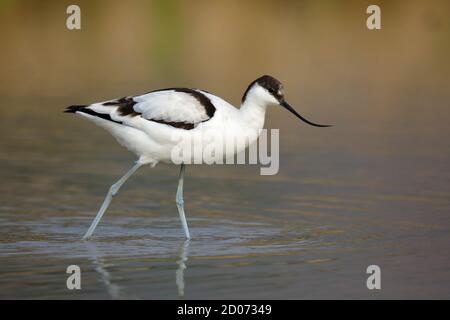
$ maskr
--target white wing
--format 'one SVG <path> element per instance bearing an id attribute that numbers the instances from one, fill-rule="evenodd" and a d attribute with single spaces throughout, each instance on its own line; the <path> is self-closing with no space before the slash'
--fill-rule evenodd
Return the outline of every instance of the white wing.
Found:
<path id="1" fill-rule="evenodd" d="M 174 90 L 170 90 L 158 91 L 134 97 L 135 104 L 133 110 L 141 114 L 143 118 L 150 120 L 158 120 L 166 122 L 177 122 L 197 124 L 210 118 L 204 105 L 191 92 L 198 92 L 198 94 L 203 94 L 199 91 L 176 91 L 181 89 L 176 89 Z"/>

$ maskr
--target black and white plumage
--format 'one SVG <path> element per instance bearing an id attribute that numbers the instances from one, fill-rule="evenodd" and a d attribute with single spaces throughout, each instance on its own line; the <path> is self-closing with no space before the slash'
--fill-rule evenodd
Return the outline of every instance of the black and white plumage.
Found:
<path id="1" fill-rule="evenodd" d="M 310 125 L 321 127 L 326 127 L 312 123 L 301 116 L 285 101 L 282 83 L 270 76 L 265 75 L 255 80 L 249 85 L 242 98 L 241 109 L 236 108 L 221 98 L 203 90 L 183 88 L 172 88 L 154 91 L 146 94 L 135 96 L 130 96 L 88 105 L 76 105 L 68 107 L 64 112 L 75 113 L 84 117 L 107 130 L 117 139 L 119 143 L 135 153 L 139 158 L 135 166 L 110 188 L 105 200 L 95 219 L 84 238 L 89 238 L 106 210 L 112 198 L 117 192 L 122 184 L 141 166 L 147 164 L 155 165 L 159 162 L 173 163 L 172 151 L 178 142 L 173 139 L 174 134 L 187 138 L 192 138 L 196 135 L 201 137 L 202 147 L 212 143 L 227 145 L 243 137 L 249 137 L 245 143 L 230 151 L 225 157 L 232 156 L 241 151 L 257 139 L 260 131 L 263 127 L 266 108 L 270 106 L 282 106 Z M 186 237 L 190 237 L 185 217 L 182 194 L 184 171 L 184 163 L 182 163 L 176 201 Z M 203 154 L 197 155 L 202 158 Z"/>
<path id="2" fill-rule="evenodd" d="M 216 109 L 207 96 L 200 90 L 184 88 L 171 88 L 151 92 L 143 95 L 131 97 L 126 97 L 86 106 L 74 106 L 68 107 L 67 112 L 78 112 L 85 113 L 122 124 L 127 124 L 125 116 L 140 116 L 147 120 L 169 125 L 177 128 L 188 129 L 192 129 L 198 124 L 211 118 L 214 114 Z"/>

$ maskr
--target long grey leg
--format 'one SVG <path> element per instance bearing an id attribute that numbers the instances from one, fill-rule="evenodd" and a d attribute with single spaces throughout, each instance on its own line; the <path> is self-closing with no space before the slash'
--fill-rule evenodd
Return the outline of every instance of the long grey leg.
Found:
<path id="1" fill-rule="evenodd" d="M 101 219 L 103 215 L 107 209 L 112 199 L 117 193 L 122 185 L 126 182 L 128 178 L 138 170 L 143 164 L 138 162 L 121 178 L 115 183 L 111 186 L 106 196 L 104 201 L 95 218 L 91 225 L 84 236 L 83 240 L 90 238 Z"/>
<path id="2" fill-rule="evenodd" d="M 190 236 L 184 210 L 183 189 L 183 183 L 184 179 L 185 165 L 181 163 L 181 168 L 180 170 L 178 186 L 176 196 L 176 202 L 179 214 L 184 232 L 187 239 L 190 239 Z"/>

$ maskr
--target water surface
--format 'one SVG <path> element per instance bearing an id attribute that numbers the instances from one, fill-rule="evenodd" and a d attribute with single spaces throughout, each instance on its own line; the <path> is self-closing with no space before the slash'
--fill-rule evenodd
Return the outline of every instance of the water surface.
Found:
<path id="1" fill-rule="evenodd" d="M 327 151 L 327 142 L 298 153 L 299 140 L 287 138 L 296 130 L 305 134 L 314 131 L 297 123 L 280 135 L 282 145 L 280 173 L 275 176 L 260 176 L 258 166 L 212 166 L 188 167 L 185 188 L 186 209 L 193 239 L 185 243 L 174 200 L 178 170 L 176 166 L 160 165 L 154 168 L 145 167 L 124 186 L 100 224 L 92 241 L 80 241 L 94 216 L 109 185 L 128 169 L 134 158 L 115 144 L 106 133 L 72 116 L 56 115 L 67 127 L 63 136 L 58 135 L 58 124 L 40 127 L 45 120 L 43 115 L 35 114 L 27 128 L 21 127 L 2 141 L 1 167 L 2 171 L 0 218 L 1 298 L 313 298 L 408 298 L 448 297 L 449 255 L 449 208 L 447 163 L 435 155 L 411 160 L 400 156 L 397 151 L 404 148 L 402 142 L 390 142 L 398 145 L 396 152 L 370 152 L 370 145 L 351 150 L 338 138 Z M 366 289 L 366 267 L 373 263 L 382 267 L 383 290 L 375 292 Z M 66 290 L 66 267 L 73 264 L 80 265 L 82 272 L 82 291 Z M 88 139 L 72 134 L 73 130 L 90 130 Z"/>

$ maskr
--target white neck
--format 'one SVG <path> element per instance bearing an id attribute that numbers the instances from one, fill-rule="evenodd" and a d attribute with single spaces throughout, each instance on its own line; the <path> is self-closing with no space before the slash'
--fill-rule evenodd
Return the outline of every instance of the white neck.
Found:
<path id="1" fill-rule="evenodd" d="M 255 95 L 249 94 L 245 100 L 241 105 L 240 110 L 242 120 L 247 124 L 245 125 L 254 129 L 262 129 L 264 124 L 266 108 L 267 108 L 267 104 L 261 101 Z"/>

